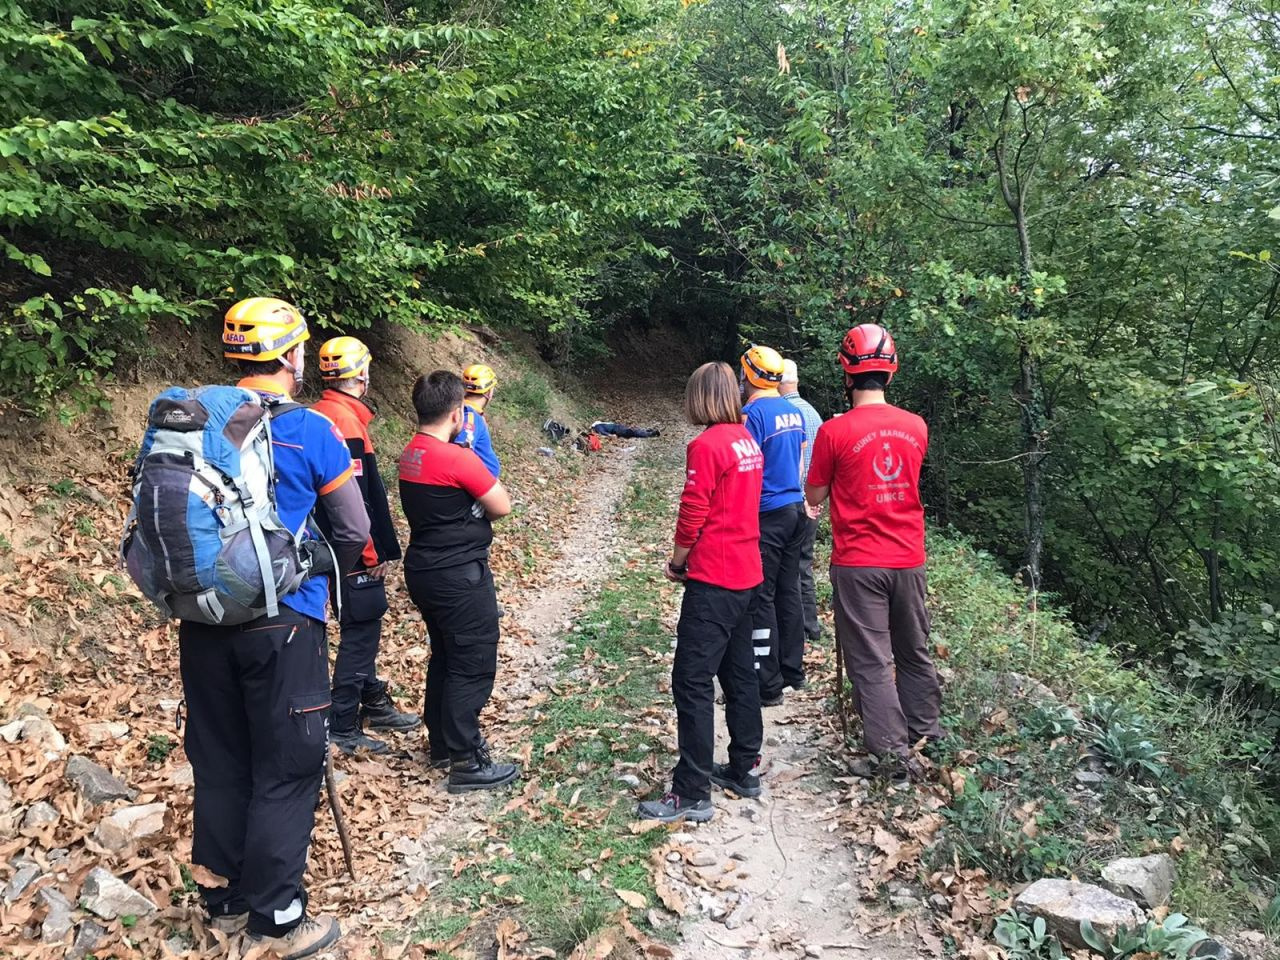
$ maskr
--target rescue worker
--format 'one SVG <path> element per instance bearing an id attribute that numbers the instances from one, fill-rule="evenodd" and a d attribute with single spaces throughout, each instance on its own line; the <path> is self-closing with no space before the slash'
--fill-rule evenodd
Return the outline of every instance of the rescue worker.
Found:
<path id="1" fill-rule="evenodd" d="M 926 605 L 925 536 L 919 477 L 928 442 L 927 427 L 921 418 L 886 402 L 885 392 L 899 366 L 893 337 L 880 325 L 864 324 L 849 330 L 839 351 L 850 411 L 823 424 L 818 433 L 806 488 L 807 500 L 816 506 L 830 498 L 833 539 L 831 566 L 837 637 L 854 690 L 854 701 L 862 722 L 866 756 L 853 764 L 855 774 L 883 776 L 903 785 L 920 772 L 909 751 L 914 743 L 939 737 L 940 686 L 929 650 L 930 621 Z"/>
<path id="2" fill-rule="evenodd" d="M 818 616 L 813 568 L 813 555 L 822 511 L 806 503 L 805 535 L 800 548 L 799 568 L 801 601 L 804 617 L 804 627 L 806 639 L 811 642 L 817 642 L 821 635 L 821 627 Z M 798 366 L 793 360 L 785 359 L 783 377 L 778 391 L 801 412 L 803 419 L 806 444 L 804 450 L 801 477 L 802 484 L 807 476 L 817 432 L 823 421 L 815 408 L 798 393 Z"/>
<path id="3" fill-rule="evenodd" d="M 744 425 L 763 451 L 764 463 L 759 522 L 763 581 L 752 600 L 753 642 L 762 706 L 780 705 L 785 685 L 797 690 L 804 688 L 804 616 L 800 600 L 799 561 L 807 520 L 801 483 L 801 473 L 805 433 L 802 413 L 778 393 L 785 367 L 781 355 L 770 347 L 752 346 L 740 359 L 740 383 L 744 398 Z"/>
<path id="4" fill-rule="evenodd" d="M 475 452 L 495 479 L 500 477 L 501 470 L 500 462 L 493 447 L 485 412 L 493 397 L 497 382 L 496 374 L 488 365 L 474 363 L 463 370 L 462 377 L 465 393 L 463 426 L 454 442 L 471 449 Z"/>
<path id="5" fill-rule="evenodd" d="M 368 427 L 377 413 L 367 399 L 370 383 L 371 352 L 361 340 L 347 335 L 326 341 L 318 352 L 318 366 L 325 390 L 312 409 L 332 420 L 346 440 L 351 464 L 370 519 L 371 535 L 353 569 L 339 578 L 341 636 L 333 672 L 330 741 L 348 756 L 360 750 L 377 754 L 389 752 L 388 744 L 364 733 L 364 725 L 374 730 L 404 732 L 421 726 L 417 715 L 397 711 L 385 681 L 376 677 L 383 618 L 388 609 L 385 575 L 388 564 L 402 557 L 386 494 L 379 472 Z"/>
<path id="6" fill-rule="evenodd" d="M 339 925 L 332 916 L 308 916 L 302 882 L 327 750 L 327 722 L 330 698 L 326 636 L 327 577 L 313 575 L 281 600 L 281 612 L 237 626 L 212 626 L 184 620 L 179 627 L 180 664 L 187 714 L 185 749 L 195 774 L 193 861 L 226 879 L 226 886 L 199 888 L 215 928 L 230 934 L 245 929 L 250 941 L 288 960 L 310 956 L 339 939 Z M 315 508 L 326 517 L 338 569 L 351 570 L 369 538 L 369 523 L 344 439 L 326 417 L 291 403 L 290 396 L 302 382 L 309 328 L 297 308 L 280 299 L 257 297 L 238 302 L 226 313 L 223 336 L 224 357 L 236 361 L 244 375 L 238 386 L 257 392 L 268 404 L 290 404 L 271 420 L 277 515 L 288 529 L 302 528 Z"/>
<path id="7" fill-rule="evenodd" d="M 520 772 L 514 764 L 494 763 L 479 727 L 479 715 L 491 695 L 496 670 L 499 621 L 493 577 L 487 560 L 492 536 L 491 521 L 508 514 L 512 508 L 507 490 L 487 469 L 476 453 L 453 443 L 464 424 L 464 389 L 462 380 L 450 371 L 438 370 L 415 381 L 412 397 L 419 423 L 418 431 L 405 449 L 399 461 L 400 497 L 411 532 L 405 559 L 405 575 L 409 593 L 425 620 L 432 648 L 427 671 L 423 718 L 427 727 L 432 768 L 449 768 L 448 792 L 455 793 L 494 788 L 512 782 Z"/>
<path id="8" fill-rule="evenodd" d="M 751 597 L 763 578 L 759 542 L 759 503 L 763 472 L 763 453 L 742 424 L 740 398 L 731 367 L 724 363 L 707 363 L 695 370 L 686 387 L 685 412 L 690 423 L 706 427 L 686 448 L 686 481 L 681 498 L 671 558 L 663 570 L 668 580 L 685 583 L 672 676 L 672 692 L 677 710 L 679 753 L 670 791 L 659 800 L 640 803 L 636 815 L 643 819 L 708 821 L 713 815 L 709 789 L 711 782 L 746 798 L 762 793 L 756 769 L 762 743 L 762 721 L 752 647 Z M 727 764 L 714 764 L 714 683 L 715 677 L 720 679 L 730 740 Z"/>

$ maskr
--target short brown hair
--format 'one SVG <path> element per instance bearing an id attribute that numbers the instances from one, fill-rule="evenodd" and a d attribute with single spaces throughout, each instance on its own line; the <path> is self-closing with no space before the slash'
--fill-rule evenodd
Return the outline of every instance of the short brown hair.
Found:
<path id="1" fill-rule="evenodd" d="M 709 362 L 697 368 L 688 380 L 684 403 L 685 416 L 694 425 L 710 425 L 720 423 L 740 423 L 742 414 L 740 391 L 728 364 L 721 362 Z"/>
<path id="2" fill-rule="evenodd" d="M 413 386 L 412 399 L 420 426 L 429 426 L 439 423 L 455 409 L 460 407 L 464 398 L 464 390 L 463 381 L 456 374 L 446 370 L 437 370 L 428 375 L 420 376 Z"/>

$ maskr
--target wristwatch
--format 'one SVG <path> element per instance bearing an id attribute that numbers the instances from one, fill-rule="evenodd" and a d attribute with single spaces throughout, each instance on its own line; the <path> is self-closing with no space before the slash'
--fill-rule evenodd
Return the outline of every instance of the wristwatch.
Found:
<path id="1" fill-rule="evenodd" d="M 688 567 L 687 562 L 677 567 L 673 562 L 669 560 L 667 566 L 669 571 L 675 574 L 679 575 L 687 573 L 687 569 Z"/>

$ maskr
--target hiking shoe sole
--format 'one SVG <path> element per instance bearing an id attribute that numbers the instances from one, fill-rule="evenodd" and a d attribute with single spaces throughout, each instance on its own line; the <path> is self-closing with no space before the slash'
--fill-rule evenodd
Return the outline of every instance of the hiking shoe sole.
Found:
<path id="1" fill-rule="evenodd" d="M 691 808 L 679 811 L 671 815 L 650 815 L 637 808 L 637 818 L 644 820 L 652 820 L 664 823 L 676 823 L 686 821 L 698 823 L 704 823 L 710 821 L 713 817 L 715 812 L 714 807 L 709 806 L 702 809 Z"/>
<path id="2" fill-rule="evenodd" d="M 517 769 L 504 777 L 493 781 L 473 783 L 447 783 L 447 792 L 451 794 L 461 794 L 471 792 L 495 789 L 509 784 L 518 779 L 521 772 Z"/>

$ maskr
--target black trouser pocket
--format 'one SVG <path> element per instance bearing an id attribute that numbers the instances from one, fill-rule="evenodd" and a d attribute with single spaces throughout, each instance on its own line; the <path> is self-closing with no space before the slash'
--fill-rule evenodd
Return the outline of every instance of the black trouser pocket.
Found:
<path id="1" fill-rule="evenodd" d="M 282 772 L 285 776 L 302 777 L 313 775 L 323 767 L 328 743 L 328 726 L 331 698 L 328 689 L 313 693 L 293 696 L 288 699 L 288 716 L 282 752 Z"/>
<path id="2" fill-rule="evenodd" d="M 343 578 L 342 614 L 341 618 L 342 622 L 369 622 L 381 619 L 388 612 L 389 606 L 386 591 L 385 578 L 373 577 L 366 573 L 358 573 Z"/>

